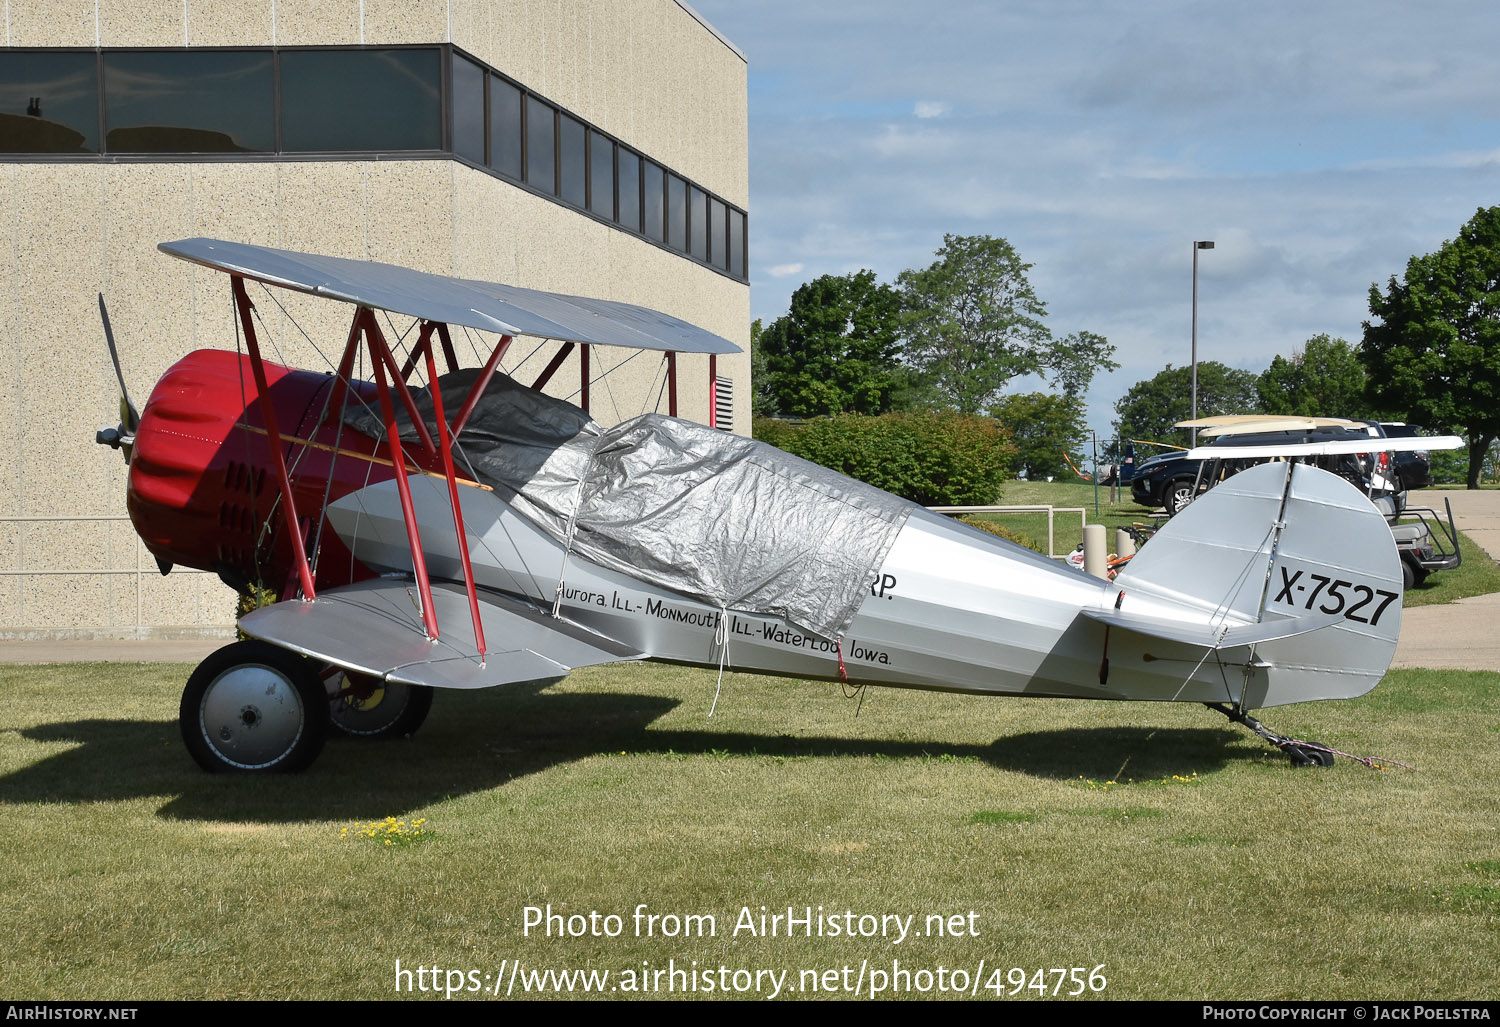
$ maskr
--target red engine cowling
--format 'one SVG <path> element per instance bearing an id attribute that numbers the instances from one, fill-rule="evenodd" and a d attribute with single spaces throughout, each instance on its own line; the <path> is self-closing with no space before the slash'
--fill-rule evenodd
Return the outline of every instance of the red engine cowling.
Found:
<path id="1" fill-rule="evenodd" d="M 295 573 L 268 437 L 249 358 L 217 349 L 192 352 L 171 367 L 156 385 L 141 414 L 130 463 L 127 508 L 134 527 L 159 563 L 213 570 L 236 589 L 255 582 L 285 594 Z M 379 443 L 345 425 L 340 431 L 337 410 L 323 417 L 334 377 L 265 363 L 268 392 L 280 433 L 304 540 L 310 546 L 325 503 L 394 475 L 390 465 L 359 458 L 376 453 Z M 321 531 L 317 584 L 335 586 L 373 575 L 356 563 L 332 530 Z M 373 404 L 376 392 L 370 383 L 355 383 L 355 391 Z M 286 441 L 289 436 L 317 443 L 328 449 Z"/>

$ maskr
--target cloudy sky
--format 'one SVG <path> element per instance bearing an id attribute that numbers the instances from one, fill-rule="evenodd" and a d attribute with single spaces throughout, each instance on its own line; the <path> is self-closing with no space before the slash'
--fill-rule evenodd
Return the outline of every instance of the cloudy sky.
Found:
<path id="1" fill-rule="evenodd" d="M 1409 255 L 1434 251 L 1481 207 L 1500 204 L 1500 12 L 1493 0 L 1261 0 L 1255 4 L 1172 0 L 997 0 L 989 2 L 882 0 L 690 0 L 749 60 L 752 312 L 768 321 L 786 312 L 792 291 L 815 276 L 871 268 L 888 283 L 903 269 L 931 263 L 945 233 L 1003 235 L 1021 252 L 1057 336 L 1084 328 L 1105 335 L 1118 347 L 1119 372 L 1097 378 L 1089 397 L 1091 426 L 1107 430 L 1115 401 L 1133 382 L 1189 360 L 1192 242 L 1213 239 L 1217 248 L 1200 256 L 1199 356 L 1256 372 L 1318 332 L 1359 340 L 1370 285 L 1402 272 Z"/>

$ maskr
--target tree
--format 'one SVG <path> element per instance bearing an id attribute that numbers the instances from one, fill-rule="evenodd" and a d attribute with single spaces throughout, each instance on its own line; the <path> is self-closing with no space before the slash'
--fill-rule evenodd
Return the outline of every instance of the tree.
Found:
<path id="1" fill-rule="evenodd" d="M 800 418 L 849 412 L 878 415 L 892 409 L 893 397 L 905 385 L 906 375 L 899 358 L 901 297 L 894 288 L 877 283 L 871 270 L 843 276 L 825 275 L 800 287 L 792 297 L 789 313 L 768 325 L 757 335 L 758 349 L 764 360 L 763 386 L 776 413 Z"/>
<path id="2" fill-rule="evenodd" d="M 1091 332 L 1078 331 L 1052 343 L 1046 364 L 1052 371 L 1052 382 L 1068 397 L 1078 399 L 1085 393 L 1094 374 L 1100 369 L 1117 370 L 1120 365 L 1111 359 L 1116 348 L 1104 337 Z"/>
<path id="3" fill-rule="evenodd" d="M 1176 368 L 1169 364 L 1154 377 L 1137 383 L 1114 405 L 1119 418 L 1114 424 L 1119 437 L 1187 445 L 1191 433 L 1186 429 L 1173 429 L 1174 422 L 1189 419 L 1192 413 L 1191 388 L 1191 366 Z M 1214 360 L 1198 363 L 1198 415 L 1204 416 L 1258 412 L 1257 377 L 1254 373 L 1230 368 Z"/>
<path id="4" fill-rule="evenodd" d="M 1043 322 L 1046 310 L 1025 276 L 1031 265 L 1023 263 L 1015 249 L 1002 237 L 946 235 L 935 262 L 925 270 L 906 270 L 896 278 L 906 304 L 907 360 L 917 371 L 931 377 L 951 407 L 972 414 L 996 400 L 1010 379 L 1030 373 L 1050 375 L 1055 385 L 1071 396 L 1085 391 L 1096 366 L 1117 367 L 1109 360 L 1114 348 L 1102 336 L 1081 332 L 1056 342 Z"/>
<path id="5" fill-rule="evenodd" d="M 763 328 L 761 319 L 757 318 L 752 322 L 750 340 L 752 409 L 752 417 L 757 418 L 771 417 L 779 413 L 776 402 L 770 388 L 771 379 L 765 356 L 760 345 L 760 338 Z"/>
<path id="6" fill-rule="evenodd" d="M 990 409 L 990 415 L 1010 431 L 1017 450 L 1016 470 L 1031 481 L 1070 474 L 1063 455 L 1068 454 L 1077 466 L 1083 462 L 1078 443 L 1087 433 L 1082 399 L 1072 396 L 1035 392 L 1004 397 Z"/>
<path id="7" fill-rule="evenodd" d="M 1484 455 L 1500 432 L 1500 207 L 1480 208 L 1454 240 L 1446 241 L 1436 253 L 1410 259 L 1402 282 L 1391 276 L 1384 295 L 1372 284 L 1368 303 L 1375 322 L 1365 322 L 1360 358 L 1367 372 L 1369 397 L 1380 407 L 1404 411 L 1408 419 L 1431 426 L 1455 426 L 1465 431 L 1469 445 L 1468 488 L 1477 488 Z"/>
<path id="8" fill-rule="evenodd" d="M 1364 392 L 1366 376 L 1354 347 L 1344 340 L 1321 334 L 1310 339 L 1290 359 L 1277 355 L 1256 383 L 1263 413 L 1306 416 L 1355 418 L 1365 416 L 1368 408 Z"/>

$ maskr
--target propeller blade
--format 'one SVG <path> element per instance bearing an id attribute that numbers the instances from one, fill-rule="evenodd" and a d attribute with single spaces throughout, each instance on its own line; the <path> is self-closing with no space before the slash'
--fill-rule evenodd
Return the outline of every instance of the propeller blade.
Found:
<path id="1" fill-rule="evenodd" d="M 107 344 L 121 392 L 120 408 L 121 412 L 121 426 L 126 433 L 133 436 L 139 424 L 140 417 L 138 412 L 130 400 L 125 382 L 111 325 L 104 298 L 101 291 L 98 295 L 98 303 Z"/>

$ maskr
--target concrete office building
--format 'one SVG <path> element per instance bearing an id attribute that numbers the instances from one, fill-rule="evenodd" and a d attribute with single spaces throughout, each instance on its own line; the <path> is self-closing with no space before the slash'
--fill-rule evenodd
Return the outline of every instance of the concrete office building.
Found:
<path id="1" fill-rule="evenodd" d="M 224 632 L 232 624 L 233 594 L 211 574 L 178 570 L 163 579 L 124 518 L 125 466 L 118 453 L 93 444 L 94 428 L 117 421 L 117 390 L 100 329 L 95 294 L 107 299 L 132 397 L 140 406 L 160 373 L 192 348 L 236 346 L 228 278 L 158 253 L 157 242 L 196 235 L 392 263 L 438 273 L 646 304 L 714 331 L 748 348 L 746 59 L 684 2 L 663 0 L 7 0 L 0 64 L 0 521 L 0 638 L 167 637 Z M 350 307 L 276 289 L 275 299 L 252 283 L 250 293 L 270 337 L 268 359 L 322 370 L 347 333 Z M 660 355 L 595 350 L 591 374 L 630 362 L 590 391 L 590 411 L 606 424 L 657 407 L 664 372 Z M 749 432 L 749 356 L 717 360 L 726 405 L 718 426 Z M 707 357 L 679 359 L 680 414 L 708 423 L 711 393 Z M 527 383 L 545 366 L 556 345 L 517 339 L 503 365 Z M 576 354 L 555 375 L 547 391 L 575 398 L 582 380 Z"/>

